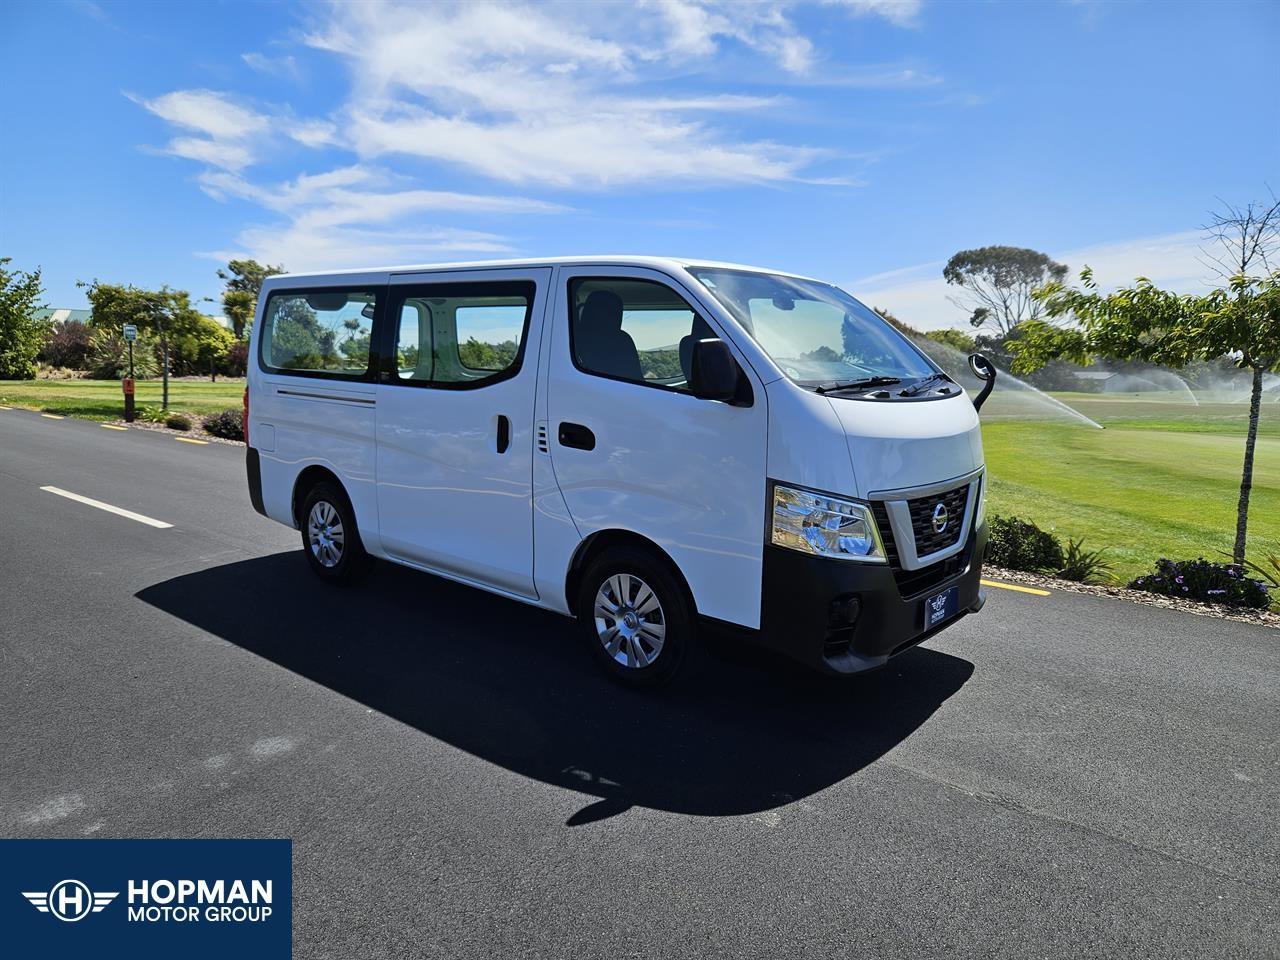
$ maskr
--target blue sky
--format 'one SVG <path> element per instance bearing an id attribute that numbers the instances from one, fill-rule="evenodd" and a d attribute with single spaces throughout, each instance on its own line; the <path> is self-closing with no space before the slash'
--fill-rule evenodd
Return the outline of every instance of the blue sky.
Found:
<path id="1" fill-rule="evenodd" d="M 830 279 L 922 326 L 964 325 L 964 313 L 946 301 L 940 266 L 957 249 L 1001 242 L 1044 249 L 1113 283 L 1141 274 L 1188 289 L 1204 282 L 1195 232 L 1217 197 L 1244 202 L 1280 189 L 1280 4 L 834 0 L 830 2 L 469 5 L 8 2 L 0 45 L 0 251 L 22 268 L 42 266 L 51 305 L 84 306 L 77 279 L 189 288 L 197 299 L 219 294 L 218 261 L 246 254 L 296 270 L 586 252 L 661 253 L 773 266 Z"/>

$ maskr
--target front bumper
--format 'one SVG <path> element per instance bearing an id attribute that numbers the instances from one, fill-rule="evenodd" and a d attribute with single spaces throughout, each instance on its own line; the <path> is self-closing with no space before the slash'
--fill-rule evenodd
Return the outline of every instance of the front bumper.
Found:
<path id="1" fill-rule="evenodd" d="M 754 638 L 764 646 L 829 674 L 854 674 L 883 666 L 889 659 L 982 608 L 985 597 L 980 585 L 981 563 L 987 540 L 986 524 L 971 533 L 962 553 L 939 563 L 929 576 L 918 570 L 909 575 L 890 566 L 816 557 L 773 545 L 766 546 L 763 565 L 761 629 Z M 923 602 L 954 585 L 958 587 L 958 614 L 932 629 L 924 629 Z"/>

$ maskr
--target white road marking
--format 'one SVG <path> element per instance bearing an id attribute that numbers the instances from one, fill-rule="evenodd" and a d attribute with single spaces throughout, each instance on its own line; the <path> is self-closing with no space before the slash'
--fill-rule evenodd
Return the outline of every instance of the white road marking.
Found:
<path id="1" fill-rule="evenodd" d="M 42 486 L 41 490 L 133 520 L 156 528 L 163 529 L 172 528 L 172 524 L 161 521 L 93 499 L 86 497 L 52 486 Z"/>

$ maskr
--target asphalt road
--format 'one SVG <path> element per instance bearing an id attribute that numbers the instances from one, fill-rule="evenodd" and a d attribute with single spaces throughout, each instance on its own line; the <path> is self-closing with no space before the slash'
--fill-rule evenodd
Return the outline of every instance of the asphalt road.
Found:
<path id="1" fill-rule="evenodd" d="M 632 695 L 601 679 L 561 618 L 384 563 L 356 590 L 327 589 L 309 574 L 294 532 L 255 515 L 246 499 L 242 449 L 0 409 L 0 835 L 19 837 L 293 837 L 297 957 L 930 957 L 1255 957 L 1279 955 L 1280 632 L 1117 601 L 1060 593 L 1044 598 L 992 589 L 988 607 L 872 677 L 836 687 L 731 649 L 704 659 L 693 677 L 665 696 Z M 51 485 L 173 524 L 162 530 L 42 491 Z"/>

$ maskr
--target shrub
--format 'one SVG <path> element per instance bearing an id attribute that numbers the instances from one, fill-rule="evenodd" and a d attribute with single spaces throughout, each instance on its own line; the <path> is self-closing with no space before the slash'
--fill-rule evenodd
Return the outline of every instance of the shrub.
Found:
<path id="1" fill-rule="evenodd" d="M 91 347 L 91 331 L 87 324 L 77 321 L 67 320 L 55 326 L 49 339 L 45 341 L 37 356 L 39 362 L 50 367 L 83 370 L 87 368 Z"/>
<path id="2" fill-rule="evenodd" d="M 1218 563 L 1201 558 L 1190 561 L 1175 561 L 1162 558 L 1157 563 L 1155 572 L 1135 579 L 1129 584 L 1130 588 L 1199 602 L 1242 607 L 1265 608 L 1269 605 L 1268 587 L 1262 582 L 1245 577 L 1243 566 L 1232 563 Z"/>
<path id="3" fill-rule="evenodd" d="M 241 409 L 232 408 L 204 417 L 202 422 L 204 430 L 215 437 L 232 440 L 243 440 L 243 413 Z"/>
<path id="4" fill-rule="evenodd" d="M 1086 552 L 1083 548 L 1084 538 L 1079 541 L 1069 538 L 1065 549 L 1063 567 L 1056 573 L 1061 578 L 1082 583 L 1101 583 L 1110 579 L 1111 564 L 1103 557 L 1105 548 Z"/>
<path id="5" fill-rule="evenodd" d="M 192 421 L 190 417 L 184 414 L 178 413 L 172 413 L 165 417 L 164 422 L 166 426 L 172 429 L 183 431 L 189 431 L 192 427 Z"/>
<path id="6" fill-rule="evenodd" d="M 91 335 L 91 349 L 88 362 L 92 377 L 96 379 L 121 379 L 129 375 L 129 351 L 127 342 L 121 337 L 100 329 Z M 133 356 L 134 377 L 138 379 L 153 379 L 159 372 L 159 365 L 156 360 L 155 341 L 143 332 L 139 330 L 138 340 L 134 343 Z"/>
<path id="7" fill-rule="evenodd" d="M 36 376 L 39 380 L 58 380 L 81 379 L 87 376 L 87 371 L 60 367 L 52 367 L 39 363 Z"/>
<path id="8" fill-rule="evenodd" d="M 1010 569 L 1037 572 L 1056 572 L 1064 568 L 1066 561 L 1061 544 L 1053 533 L 1042 530 L 1033 523 L 1014 517 L 992 516 L 989 525 L 989 539 L 986 556 L 987 562 Z"/>
<path id="9" fill-rule="evenodd" d="M 237 341 L 226 352 L 223 359 L 223 365 L 227 375 L 234 376 L 242 376 L 246 374 L 248 359 L 248 343 L 243 341 Z"/>
<path id="10" fill-rule="evenodd" d="M 154 423 L 164 423 L 169 414 L 159 406 L 149 406 L 139 405 L 135 407 L 135 419 L 145 422 Z"/>

